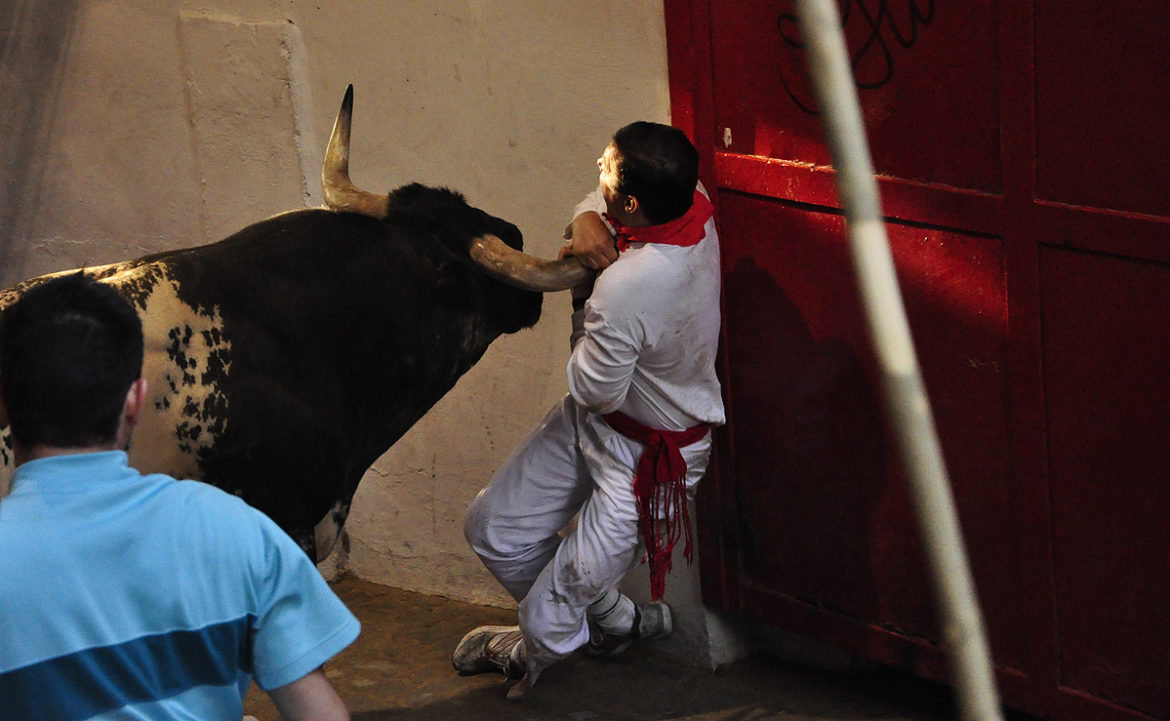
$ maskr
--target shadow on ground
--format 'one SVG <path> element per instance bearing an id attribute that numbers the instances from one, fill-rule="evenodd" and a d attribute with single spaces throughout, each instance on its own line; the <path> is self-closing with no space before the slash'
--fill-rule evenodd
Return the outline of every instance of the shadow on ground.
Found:
<path id="1" fill-rule="evenodd" d="M 459 677 L 450 666 L 450 653 L 463 634 L 475 625 L 515 623 L 513 611 L 472 605 L 385 587 L 354 579 L 343 579 L 333 586 L 364 625 L 359 639 L 326 667 L 326 673 L 349 706 L 355 721 L 514 719 L 518 721 L 637 719 L 704 721 L 757 721 L 806 719 L 888 721 L 938 721 L 955 717 L 950 690 L 888 671 L 836 674 L 797 667 L 767 656 L 749 658 L 714 671 L 673 664 L 655 652 L 652 641 L 634 645 L 619 658 L 602 660 L 575 655 L 543 673 L 540 682 L 522 702 L 506 701 L 507 684 L 500 675 Z M 270 701 L 253 685 L 244 709 L 262 721 L 280 721 Z"/>

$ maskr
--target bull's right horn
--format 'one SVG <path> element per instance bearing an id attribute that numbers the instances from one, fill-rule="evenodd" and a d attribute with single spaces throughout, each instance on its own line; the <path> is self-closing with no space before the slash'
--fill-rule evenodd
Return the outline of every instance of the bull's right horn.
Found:
<path id="1" fill-rule="evenodd" d="M 382 219 L 387 215 L 389 198 L 385 195 L 379 195 L 362 190 L 353 185 L 349 177 L 349 148 L 353 95 L 353 85 L 349 84 L 333 128 L 323 162 L 321 174 L 323 195 L 327 206 L 335 210 L 344 210 L 357 212 Z"/>
<path id="2" fill-rule="evenodd" d="M 542 260 L 513 249 L 495 235 L 483 235 L 473 240 L 468 254 L 490 275 L 507 284 L 527 290 L 538 292 L 551 292 L 569 289 L 586 281 L 595 272 L 582 266 L 577 258 L 571 256 L 558 260 Z"/>

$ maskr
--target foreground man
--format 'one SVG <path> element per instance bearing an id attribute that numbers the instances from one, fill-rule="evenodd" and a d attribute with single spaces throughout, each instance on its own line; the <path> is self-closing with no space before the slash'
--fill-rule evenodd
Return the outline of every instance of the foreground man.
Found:
<path id="1" fill-rule="evenodd" d="M 125 449 L 148 396 L 141 374 L 144 342 L 139 317 L 117 292 L 78 273 L 60 277 L 28 291 L 0 316 L 0 420 L 11 428 L 17 467 L 10 494 L 0 504 L 0 718 L 62 720 L 131 718 L 240 721 L 243 698 L 253 676 L 286 719 L 347 720 L 348 713 L 320 666 L 356 638 L 360 624 L 331 591 L 306 555 L 268 517 L 212 486 L 161 475 L 142 475 L 128 465 Z"/>
<path id="2" fill-rule="evenodd" d="M 640 121 L 619 130 L 598 161 L 600 186 L 577 207 L 564 255 L 576 255 L 586 267 L 606 268 L 592 281 L 574 288 L 572 350 L 567 369 L 569 395 L 556 405 L 474 501 L 464 523 L 467 539 L 490 572 L 519 603 L 518 627 L 481 627 L 466 634 L 454 652 L 453 663 L 462 675 L 496 670 L 521 681 L 509 691 L 509 698 L 520 698 L 546 667 L 582 647 L 598 656 L 619 653 L 634 639 L 663 635 L 671 630 L 670 608 L 659 602 L 640 608 L 614 587 L 646 555 L 650 568 L 652 598 L 661 600 L 675 542 L 684 536 L 687 558 L 691 552 L 691 532 L 686 503 L 707 467 L 711 445 L 710 427 L 724 422 L 724 410 L 714 366 L 720 323 L 720 262 L 711 204 L 698 184 L 698 154 L 681 130 Z M 576 529 L 562 539 L 557 533 L 579 512 Z"/>

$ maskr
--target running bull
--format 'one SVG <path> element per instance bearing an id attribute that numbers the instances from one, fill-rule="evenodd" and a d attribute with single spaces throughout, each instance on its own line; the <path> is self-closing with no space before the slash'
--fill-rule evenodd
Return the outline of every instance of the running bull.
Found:
<path id="1" fill-rule="evenodd" d="M 533 325 L 539 318 L 543 292 L 572 287 L 588 274 L 575 260 L 542 261 L 523 254 L 521 232 L 513 225 L 468 205 L 458 192 L 412 184 L 379 196 L 353 186 L 348 170 L 352 85 L 336 120 L 323 165 L 322 182 L 327 208 L 292 211 L 258 222 L 217 243 L 84 269 L 128 297 L 142 318 L 146 340 L 144 374 L 151 388 L 152 406 L 135 432 L 130 459 L 138 469 L 203 480 L 236 494 L 274 519 L 318 562 L 330 553 L 343 525 L 358 484 L 366 469 L 434 405 L 481 356 L 496 337 Z M 0 293 L 0 308 L 11 303 L 22 291 L 54 275 L 31 279 Z M 5 467 L 12 464 L 8 431 L 0 450 Z"/>

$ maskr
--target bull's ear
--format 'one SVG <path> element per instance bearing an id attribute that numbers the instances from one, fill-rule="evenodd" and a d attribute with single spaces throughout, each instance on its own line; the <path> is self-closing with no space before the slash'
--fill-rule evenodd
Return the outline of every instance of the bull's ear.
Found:
<path id="1" fill-rule="evenodd" d="M 479 272 L 463 264 L 452 262 L 445 262 L 438 268 L 438 281 L 436 286 L 435 295 L 436 302 L 443 306 L 465 311 L 473 311 L 474 305 L 472 294 L 473 281 L 472 274 Z"/>

